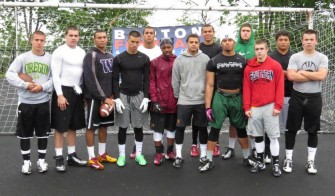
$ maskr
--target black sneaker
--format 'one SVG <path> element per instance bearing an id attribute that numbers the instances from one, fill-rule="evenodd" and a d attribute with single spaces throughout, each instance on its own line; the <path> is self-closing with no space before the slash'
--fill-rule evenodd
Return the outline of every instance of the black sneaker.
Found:
<path id="1" fill-rule="evenodd" d="M 201 165 L 200 167 L 199 165 L 199 172 L 202 173 L 203 173 L 210 170 L 214 168 L 214 165 L 213 161 L 209 161 L 207 158 Z"/>
<path id="2" fill-rule="evenodd" d="M 272 172 L 273 176 L 277 177 L 281 176 L 281 171 L 279 165 L 280 164 L 274 164 L 272 168 Z"/>
<path id="3" fill-rule="evenodd" d="M 66 171 L 65 165 L 64 162 L 64 158 L 61 154 L 60 156 L 54 156 L 54 158 L 56 161 L 56 171 L 61 173 Z"/>
<path id="4" fill-rule="evenodd" d="M 183 159 L 179 157 L 177 157 L 174 162 L 173 165 L 175 168 L 181 168 L 183 164 Z"/>
<path id="5" fill-rule="evenodd" d="M 200 163 L 205 163 L 207 159 L 205 155 L 203 158 L 202 156 L 199 160 Z"/>
<path id="6" fill-rule="evenodd" d="M 67 164 L 71 166 L 85 166 L 87 165 L 87 161 L 85 161 L 79 158 L 75 152 L 73 153 L 68 155 L 67 160 Z"/>
<path id="7" fill-rule="evenodd" d="M 252 167 L 256 165 L 256 161 L 255 161 L 251 159 L 253 158 L 249 157 L 242 160 L 244 161 L 242 162 L 244 166 L 252 166 Z"/>
<path id="8" fill-rule="evenodd" d="M 232 157 L 234 157 L 235 153 L 234 154 L 234 149 L 232 148 L 227 147 L 224 149 L 226 149 L 224 153 L 222 154 L 222 158 L 223 160 L 227 160 L 231 158 Z"/>
<path id="9" fill-rule="evenodd" d="M 257 173 L 261 171 L 266 169 L 266 165 L 265 164 L 258 161 L 257 161 L 255 165 L 250 169 L 250 172 L 255 173 Z"/>

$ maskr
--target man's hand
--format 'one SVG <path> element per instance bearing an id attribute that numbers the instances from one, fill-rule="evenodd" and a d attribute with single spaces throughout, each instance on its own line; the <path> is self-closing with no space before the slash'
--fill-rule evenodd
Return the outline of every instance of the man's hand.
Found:
<path id="1" fill-rule="evenodd" d="M 115 102 L 116 106 L 116 108 L 117 112 L 122 113 L 123 113 L 122 110 L 123 109 L 125 109 L 125 107 L 120 99 L 121 98 L 116 98 L 118 99 L 112 100 Z"/>
<path id="2" fill-rule="evenodd" d="M 63 95 L 59 95 L 57 99 L 58 107 L 61 108 L 59 109 L 63 111 L 66 110 L 67 106 L 68 104 L 69 106 L 69 104 L 67 100 Z"/>
<path id="3" fill-rule="evenodd" d="M 33 93 L 37 93 L 42 91 L 43 89 L 41 85 L 34 84 L 32 89 L 30 90 L 29 91 Z"/>
<path id="4" fill-rule="evenodd" d="M 273 111 L 272 115 L 274 116 L 278 116 L 280 113 L 280 111 L 275 109 L 273 109 Z"/>
<path id="5" fill-rule="evenodd" d="M 148 103 L 151 101 L 147 98 L 143 98 L 141 105 L 140 104 L 140 109 L 142 109 L 142 113 L 145 113 L 146 112 L 148 108 Z"/>
<path id="6" fill-rule="evenodd" d="M 29 91 L 30 91 L 35 87 L 35 83 L 31 82 L 25 82 L 28 84 L 27 89 Z"/>
<path id="7" fill-rule="evenodd" d="M 213 115 L 212 110 L 211 108 L 207 108 L 206 111 L 206 115 L 207 119 L 211 122 L 214 122 L 215 119 Z"/>
<path id="8" fill-rule="evenodd" d="M 245 114 L 248 118 L 252 117 L 252 114 L 250 110 L 248 111 L 246 111 Z"/>

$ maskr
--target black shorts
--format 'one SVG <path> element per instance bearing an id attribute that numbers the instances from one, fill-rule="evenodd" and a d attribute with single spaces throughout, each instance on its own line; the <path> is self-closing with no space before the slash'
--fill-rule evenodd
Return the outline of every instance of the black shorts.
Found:
<path id="1" fill-rule="evenodd" d="M 151 118 L 150 123 L 150 127 L 154 132 L 163 133 L 165 129 L 172 132 L 176 130 L 176 124 L 177 114 L 175 113 L 163 113 L 150 112 L 150 116 Z"/>
<path id="2" fill-rule="evenodd" d="M 176 126 L 179 127 L 183 127 L 190 126 L 192 118 L 193 116 L 193 124 L 196 126 L 203 127 L 207 127 L 207 120 L 206 115 L 205 104 L 199 104 L 197 105 L 178 105 L 177 117 L 177 121 Z"/>
<path id="3" fill-rule="evenodd" d="M 58 131 L 62 133 L 67 132 L 67 130 L 77 130 L 82 129 L 86 127 L 85 119 L 84 100 L 83 94 L 79 95 L 76 94 L 73 88 L 74 87 L 68 87 L 62 86 L 63 95 L 67 100 L 69 104 L 67 107 L 67 109 L 63 111 L 59 109 L 57 101 L 57 95 L 55 91 L 54 91 L 52 96 L 51 113 L 51 127 Z"/>
<path id="4" fill-rule="evenodd" d="M 104 127 L 113 126 L 114 124 L 114 110 L 109 116 L 105 117 L 101 117 L 99 111 L 99 109 L 101 105 L 101 101 L 92 99 L 88 99 L 87 102 L 87 129 L 94 130 L 100 127 Z"/>
<path id="5" fill-rule="evenodd" d="M 48 102 L 37 104 L 29 104 L 21 103 L 18 107 L 18 114 L 17 127 L 16 134 L 18 138 L 32 138 L 35 130 L 35 134 L 37 138 L 46 138 L 49 136 L 50 132 L 50 111 L 49 100 Z"/>
<path id="6" fill-rule="evenodd" d="M 288 130 L 297 131 L 301 128 L 303 118 L 304 120 L 304 130 L 310 133 L 315 133 L 320 130 L 320 118 L 322 110 L 322 100 L 321 93 L 301 93 L 293 90 L 289 103 L 288 115 L 287 120 L 286 127 Z"/>

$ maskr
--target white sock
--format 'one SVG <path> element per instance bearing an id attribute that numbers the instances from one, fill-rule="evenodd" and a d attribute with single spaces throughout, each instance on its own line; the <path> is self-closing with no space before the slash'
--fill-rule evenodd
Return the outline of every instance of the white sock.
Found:
<path id="1" fill-rule="evenodd" d="M 125 144 L 120 144 L 118 145 L 119 151 L 119 156 L 125 156 Z"/>
<path id="2" fill-rule="evenodd" d="M 200 157 L 206 157 L 207 149 L 207 144 L 200 144 Z"/>
<path id="3" fill-rule="evenodd" d="M 62 156 L 63 154 L 63 148 L 55 148 L 56 157 L 57 156 Z"/>
<path id="4" fill-rule="evenodd" d="M 182 158 L 182 154 L 181 151 L 182 153 L 182 148 L 183 144 L 175 144 L 176 148 L 176 157 Z"/>
<path id="5" fill-rule="evenodd" d="M 163 136 L 162 133 L 154 132 L 153 135 L 154 142 L 157 142 L 162 141 Z"/>
<path id="6" fill-rule="evenodd" d="M 308 147 L 308 161 L 314 161 L 315 160 L 315 156 L 316 154 L 317 148 Z"/>
<path id="7" fill-rule="evenodd" d="M 252 149 L 255 148 L 255 138 L 253 138 L 249 137 L 250 143 Z"/>
<path id="8" fill-rule="evenodd" d="M 89 146 L 91 147 L 87 146 L 88 154 L 89 159 L 95 158 L 94 147 L 95 146 Z"/>
<path id="9" fill-rule="evenodd" d="M 75 152 L 75 146 L 67 146 L 68 150 L 68 154 L 71 154 Z"/>
<path id="10" fill-rule="evenodd" d="M 263 141 L 259 143 L 255 143 L 256 152 L 259 153 L 264 153 L 265 146 L 265 142 Z"/>
<path id="11" fill-rule="evenodd" d="M 228 147 L 234 149 L 236 140 L 236 138 L 233 138 L 229 137 L 229 140 Z"/>
<path id="12" fill-rule="evenodd" d="M 106 143 L 99 143 L 101 142 L 98 143 L 99 149 L 98 148 L 99 155 L 103 155 L 106 151 Z"/>
<path id="13" fill-rule="evenodd" d="M 142 153 L 142 148 L 143 142 L 141 142 L 135 141 L 136 149 L 136 156 L 139 155 L 143 154 Z"/>
<path id="14" fill-rule="evenodd" d="M 290 160 L 294 160 L 292 159 L 293 155 L 293 149 L 291 150 L 286 149 L 285 151 L 286 157 L 285 158 Z"/>
<path id="15" fill-rule="evenodd" d="M 280 145 L 279 144 L 278 138 L 269 138 L 270 140 L 270 147 L 271 155 L 274 156 L 279 156 Z"/>

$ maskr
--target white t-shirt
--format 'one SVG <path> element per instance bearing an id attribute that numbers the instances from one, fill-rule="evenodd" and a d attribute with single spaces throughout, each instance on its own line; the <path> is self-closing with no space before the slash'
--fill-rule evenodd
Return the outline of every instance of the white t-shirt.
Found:
<path id="1" fill-rule="evenodd" d="M 139 51 L 147 55 L 150 59 L 150 61 L 151 61 L 161 55 L 162 53 L 161 49 L 157 46 L 153 47 L 155 48 L 150 49 L 146 48 L 142 45 L 138 47 L 138 51 Z"/>

